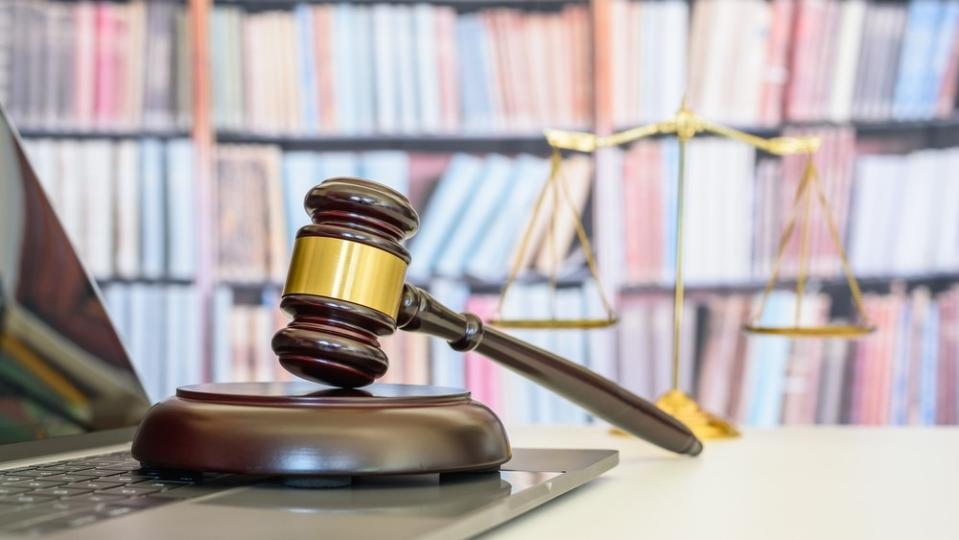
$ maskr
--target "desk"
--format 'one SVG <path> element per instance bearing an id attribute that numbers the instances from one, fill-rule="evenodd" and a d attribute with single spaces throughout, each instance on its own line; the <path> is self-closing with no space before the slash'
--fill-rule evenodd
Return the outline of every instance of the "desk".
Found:
<path id="1" fill-rule="evenodd" d="M 598 479 L 486 535 L 490 539 L 551 539 L 582 538 L 591 540 L 622 539 L 814 539 L 895 538 L 900 539 L 959 538 L 959 428 L 884 428 L 816 427 L 746 430 L 743 438 L 709 443 L 699 458 L 675 457 L 639 440 L 610 435 L 605 429 L 596 427 L 529 427 L 508 429 L 513 446 L 612 448 L 620 449 L 620 465 Z"/>

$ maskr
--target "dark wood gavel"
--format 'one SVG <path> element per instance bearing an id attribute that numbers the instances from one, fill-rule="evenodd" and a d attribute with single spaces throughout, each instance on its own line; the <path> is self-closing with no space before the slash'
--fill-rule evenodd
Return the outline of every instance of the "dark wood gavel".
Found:
<path id="1" fill-rule="evenodd" d="M 454 350 L 478 352 L 566 398 L 621 429 L 668 450 L 691 455 L 699 455 L 703 446 L 688 428 L 647 401 L 611 381 L 579 365 L 483 324 L 476 315 L 451 311 L 418 287 L 405 283 L 405 273 L 411 257 L 401 243 L 415 233 L 419 224 L 418 216 L 406 197 L 377 183 L 351 178 L 334 178 L 315 186 L 305 198 L 305 207 L 313 222 L 298 231 L 281 306 L 293 319 L 273 337 L 272 346 L 284 368 L 301 378 L 350 389 L 370 384 L 387 372 L 389 362 L 378 341 L 378 337 L 392 334 L 397 328 L 429 334 L 446 340 Z"/>

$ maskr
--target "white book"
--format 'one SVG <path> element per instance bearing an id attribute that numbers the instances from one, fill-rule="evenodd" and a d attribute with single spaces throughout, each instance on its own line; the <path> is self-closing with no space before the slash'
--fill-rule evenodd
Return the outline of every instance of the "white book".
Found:
<path id="1" fill-rule="evenodd" d="M 165 190 L 164 168 L 161 142 L 154 139 L 147 139 L 140 143 L 140 182 L 141 234 L 140 243 L 141 271 L 143 276 L 149 278 L 158 278 L 163 275 L 165 268 L 165 212 L 164 208 Z"/>
<path id="2" fill-rule="evenodd" d="M 416 86 L 416 93 L 418 97 L 420 130 L 430 133 L 435 133 L 440 131 L 442 127 L 440 89 L 440 79 L 437 50 L 437 19 L 434 14 L 435 7 L 422 3 L 413 5 L 413 23 L 414 55 L 417 79 Z"/>
<path id="3" fill-rule="evenodd" d="M 482 280 L 492 281 L 505 277 L 512 262 L 509 258 L 521 240 L 523 228 L 549 175 L 549 160 L 528 155 L 519 155 L 515 162 L 515 172 L 508 188 L 508 194 L 500 207 L 496 209 L 492 221 L 475 246 L 464 269 L 465 273 Z"/>
<path id="4" fill-rule="evenodd" d="M 414 46 L 413 33 L 414 28 L 412 7 L 405 5 L 396 5 L 393 12 L 394 38 L 394 65 L 399 103 L 399 132 L 404 133 L 411 133 L 419 131 L 420 123 L 415 73 L 416 54 Z"/>
<path id="5" fill-rule="evenodd" d="M 468 257 L 493 222 L 495 212 L 509 195 L 514 167 L 512 159 L 496 154 L 491 154 L 485 159 L 482 172 L 474 182 L 483 188 L 475 191 L 469 205 L 465 207 L 456 227 L 449 231 L 456 240 L 447 244 L 436 265 L 436 272 L 441 275 L 452 277 L 461 276 Z"/>
<path id="6" fill-rule="evenodd" d="M 326 179 L 337 177 L 358 177 L 361 173 L 359 158 L 355 153 L 345 152 L 326 152 L 320 154 L 319 165 L 319 175 L 317 184 Z"/>
<path id="7" fill-rule="evenodd" d="M 410 168 L 408 152 L 393 150 L 365 151 L 360 157 L 360 177 L 383 184 L 404 195 L 409 195 L 409 178 Z"/>
<path id="8" fill-rule="evenodd" d="M 82 149 L 84 164 L 82 174 L 86 176 L 82 186 L 84 206 L 84 230 L 86 238 L 87 255 L 86 262 L 91 274 L 97 278 L 104 278 L 113 274 L 114 196 L 113 146 L 109 140 L 94 140 L 83 143 Z"/>
<path id="9" fill-rule="evenodd" d="M 74 140 L 64 140 L 59 145 L 59 164 L 58 168 L 60 172 L 59 197 L 54 198 L 58 203 L 59 217 L 63 227 L 81 259 L 87 263 L 88 253 L 83 217 L 84 209 L 84 179 L 81 174 L 84 168 L 80 143 Z"/>
<path id="10" fill-rule="evenodd" d="M 360 130 L 359 119 L 359 107 L 364 105 L 358 101 L 356 87 L 358 76 L 355 72 L 358 68 L 355 56 L 356 48 L 354 41 L 365 40 L 369 37 L 361 34 L 357 35 L 356 20 L 354 14 L 359 7 L 343 3 L 333 5 L 332 29 L 333 73 L 336 100 L 333 105 L 336 111 L 336 130 L 348 133 L 354 133 Z"/>
<path id="11" fill-rule="evenodd" d="M 231 346 L 234 338 L 232 334 L 231 315 L 233 304 L 233 289 L 228 286 L 218 286 L 213 290 L 212 303 L 212 359 L 211 374 L 212 382 L 224 382 L 232 380 L 233 363 Z"/>
<path id="12" fill-rule="evenodd" d="M 554 352 L 560 356 L 572 362 L 588 368 L 586 331 L 582 329 L 573 328 L 555 331 L 554 346 Z M 555 291 L 558 318 L 565 319 L 579 319 L 583 317 L 584 309 L 581 287 L 561 288 Z M 575 425 L 588 423 L 589 419 L 589 414 L 579 406 L 562 397 L 555 395 L 556 399 L 555 403 L 558 423 Z"/>
<path id="13" fill-rule="evenodd" d="M 669 117 L 679 109 L 680 102 L 687 89 L 686 70 L 688 50 L 689 12 L 689 3 L 684 0 L 673 0 L 660 3 L 661 21 L 660 33 L 665 53 L 661 60 L 662 68 L 658 76 L 661 77 L 659 100 L 656 108 L 653 112 L 656 120 Z"/>
<path id="14" fill-rule="evenodd" d="M 412 261 L 408 270 L 409 280 L 423 282 L 431 276 L 436 260 L 450 237 L 452 230 L 463 213 L 470 209 L 472 195 L 479 186 L 479 178 L 483 160 L 466 154 L 456 154 L 452 158 L 435 191 L 428 201 L 419 232 L 413 237 L 411 247 Z"/>
<path id="15" fill-rule="evenodd" d="M 324 179 L 319 175 L 319 155 L 309 151 L 294 151 L 283 153 L 283 177 L 284 205 L 287 227 L 286 235 L 288 244 L 291 248 L 297 232 L 301 227 L 312 222 L 304 207 L 305 198 L 311 189 Z"/>
<path id="16" fill-rule="evenodd" d="M 140 213 L 139 146 L 134 140 L 119 141 L 115 147 L 116 195 L 116 248 L 115 252 L 116 272 L 118 277 L 130 279 L 140 274 L 140 232 L 141 217 Z"/>
<path id="17" fill-rule="evenodd" d="M 647 399 L 655 399 L 652 377 L 652 367 L 655 361 L 652 355 L 651 340 L 652 325 L 650 324 L 652 304 L 648 301 L 626 303 L 621 309 L 621 319 L 617 330 L 617 346 L 619 352 L 615 360 L 618 364 L 616 371 L 616 380 L 627 389 L 636 394 Z"/>
<path id="18" fill-rule="evenodd" d="M 369 37 L 373 30 L 371 8 L 364 6 L 357 6 L 354 13 L 353 42 L 353 55 L 355 82 L 357 120 L 359 131 L 367 133 L 372 132 L 375 128 L 375 113 L 373 44 Z"/>
<path id="19" fill-rule="evenodd" d="M 155 388 L 151 396 L 155 402 L 173 393 L 175 389 L 168 386 L 167 372 L 169 368 L 166 361 L 167 356 L 166 329 L 167 320 L 165 315 L 169 309 L 165 295 L 164 287 L 158 286 L 145 286 L 145 294 L 146 304 L 140 307 L 145 311 L 143 319 L 146 325 L 146 335 L 144 339 L 146 346 L 144 359 L 146 375 L 144 379 Z"/>
<path id="20" fill-rule="evenodd" d="M 537 389 L 534 383 L 518 373 L 504 367 L 502 374 L 501 408 L 504 413 L 504 422 L 508 425 L 528 425 L 538 422 L 538 410 L 536 402 Z M 528 288 L 520 285 L 512 288 L 510 292 L 504 299 L 500 315 L 506 319 L 518 319 L 527 318 L 529 310 Z M 530 341 L 534 333 L 542 331 L 514 329 L 504 329 L 505 333 L 524 341 Z"/>
<path id="21" fill-rule="evenodd" d="M 940 186 L 937 190 L 942 204 L 939 214 L 941 221 L 935 247 L 934 264 L 936 269 L 943 271 L 954 270 L 959 267 L 959 181 L 946 172 L 959 170 L 959 150 L 951 149 L 941 153 L 938 162 L 938 171 L 936 175 Z"/>
<path id="22" fill-rule="evenodd" d="M 376 106 L 377 128 L 380 133 L 396 133 L 399 125 L 396 63 L 394 59 L 396 38 L 394 36 L 394 22 L 393 18 L 394 6 L 389 4 L 376 4 L 372 7 L 374 64 L 376 87 Z"/>
<path id="23" fill-rule="evenodd" d="M 149 307 L 149 300 L 146 285 L 136 283 L 128 286 L 128 300 L 127 345 L 130 359 L 152 402 L 157 401 L 160 397 L 156 385 L 160 380 L 148 378 L 156 374 L 149 371 L 149 365 L 147 357 L 149 353 L 148 334 L 157 330 L 149 328 L 149 323 L 146 318 Z"/>
<path id="24" fill-rule="evenodd" d="M 603 208 L 602 212 L 593 212 L 593 230 L 592 245 L 597 261 L 601 281 L 612 290 L 618 290 L 624 280 L 623 276 L 626 266 L 624 244 L 626 203 L 623 194 L 623 151 L 617 148 L 601 149 L 596 157 L 596 179 L 593 196 L 595 208 Z"/>
<path id="25" fill-rule="evenodd" d="M 552 244 L 544 241 L 536 261 L 536 267 L 543 275 L 549 275 L 554 269 L 559 270 L 576 238 L 575 220 L 581 220 L 592 183 L 592 160 L 582 155 L 576 155 L 564 161 L 562 170 L 554 189 L 559 189 L 560 199 L 559 207 L 550 209 L 555 212 L 555 227 L 550 224 Z M 566 182 L 564 191 L 561 182 Z"/>
<path id="26" fill-rule="evenodd" d="M 167 276 L 177 279 L 192 279 L 196 271 L 196 243 L 195 218 L 197 213 L 193 172 L 193 152 L 192 143 L 188 140 L 174 140 L 166 144 L 166 165 L 167 225 L 166 229 L 168 254 L 167 263 Z"/>
<path id="27" fill-rule="evenodd" d="M 866 10 L 866 4 L 864 0 L 847 0 L 840 5 L 840 19 L 839 36 L 834 59 L 834 69 L 832 77 L 833 82 L 830 97 L 828 118 L 838 122 L 849 120 L 852 114 L 852 104 L 856 83 L 856 77 L 863 33 L 863 26 Z"/>
<path id="28" fill-rule="evenodd" d="M 521 286 L 525 287 L 526 317 L 535 320 L 540 320 L 554 318 L 559 315 L 554 296 L 549 286 L 543 283 Z M 551 391 L 543 387 L 535 385 L 532 392 L 532 402 L 534 406 L 537 422 L 547 424 L 556 424 L 561 417 L 559 410 L 563 405 L 558 397 Z M 539 331 L 528 333 L 528 342 L 544 350 L 555 352 L 556 348 L 556 336 L 555 332 Z"/>
<path id="29" fill-rule="evenodd" d="M 182 356 L 187 347 L 185 343 L 186 337 L 182 331 L 180 325 L 185 315 L 184 287 L 174 285 L 158 288 L 164 299 L 164 327 L 165 335 L 163 339 L 164 351 L 163 363 L 165 368 L 164 373 L 164 395 L 170 395 L 181 383 L 181 376 L 182 364 L 189 360 Z"/>
<path id="30" fill-rule="evenodd" d="M 940 216 L 935 210 L 936 201 L 941 199 L 942 193 L 938 192 L 938 180 L 935 166 L 938 153 L 935 149 L 913 153 L 904 159 L 906 166 L 904 178 L 909 178 L 909 187 L 900 192 L 901 196 L 894 203 L 899 210 L 896 214 L 886 214 L 897 216 L 895 247 L 888 273 L 898 275 L 914 275 L 930 269 L 931 247 L 938 233 Z"/>
<path id="31" fill-rule="evenodd" d="M 585 332 L 586 346 L 586 353 L 584 359 L 591 370 L 601 376 L 611 381 L 617 381 L 619 376 L 617 368 L 616 327 L 612 327 L 593 329 Z M 583 309 L 582 313 L 584 318 L 601 320 L 607 318 L 608 314 L 601 298 L 599 285 L 593 280 L 589 279 L 584 282 L 581 289 L 582 295 Z M 595 417 L 592 421 L 605 425 L 605 421 Z"/>
<path id="32" fill-rule="evenodd" d="M 465 372 L 464 353 L 452 350 L 444 340 L 433 338 L 430 341 L 430 362 L 431 384 L 441 386 L 456 388 L 465 388 Z M 431 295 L 444 305 L 454 311 L 459 312 L 463 310 L 470 293 L 469 288 L 460 281 L 437 279 L 431 282 L 429 289 Z"/>
<path id="33" fill-rule="evenodd" d="M 107 313 L 129 356 L 130 352 L 131 324 L 130 301 L 130 290 L 129 286 L 115 283 L 103 287 L 102 291 Z"/>
<path id="34" fill-rule="evenodd" d="M 270 340 L 273 334 L 272 321 L 272 314 L 269 307 L 263 305 L 255 307 L 252 311 L 252 337 L 254 348 L 254 367 L 253 380 L 265 382 L 275 380 L 275 371 L 278 364 L 270 347 Z"/>

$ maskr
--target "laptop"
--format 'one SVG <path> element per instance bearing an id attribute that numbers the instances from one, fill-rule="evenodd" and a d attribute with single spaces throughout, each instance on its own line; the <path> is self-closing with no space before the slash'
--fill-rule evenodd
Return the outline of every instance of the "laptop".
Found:
<path id="1" fill-rule="evenodd" d="M 39 183 L 16 132 L 0 106 L 0 538 L 38 537 L 83 539 L 128 538 L 327 538 L 460 538 L 478 535 L 585 483 L 618 464 L 618 454 L 611 450 L 513 449 L 513 458 L 497 472 L 477 474 L 423 475 L 355 480 L 349 488 L 305 489 L 288 486 L 283 479 L 145 468 L 130 456 L 129 449 L 137 424 L 151 405 L 110 320 L 97 287 L 78 258 Z"/>

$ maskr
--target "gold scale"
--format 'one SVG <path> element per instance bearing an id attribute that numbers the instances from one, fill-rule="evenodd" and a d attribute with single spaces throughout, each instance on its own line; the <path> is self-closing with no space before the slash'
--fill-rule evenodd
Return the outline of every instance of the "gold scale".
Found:
<path id="1" fill-rule="evenodd" d="M 865 312 L 861 291 L 848 262 L 837 226 L 821 184 L 814 157 L 821 143 L 819 137 L 782 137 L 764 138 L 707 121 L 690 111 L 684 101 L 675 116 L 670 119 L 604 136 L 582 132 L 546 130 L 544 134 L 551 149 L 550 176 L 538 196 L 529 225 L 522 236 L 507 279 L 502 289 L 496 313 L 500 313 L 506 297 L 521 272 L 532 234 L 532 229 L 548 199 L 552 201 L 545 241 L 553 263 L 549 278 L 550 289 L 555 291 L 557 270 L 561 257 L 556 253 L 555 238 L 556 213 L 564 209 L 571 212 L 577 238 L 584 252 L 589 271 L 596 283 L 606 314 L 605 318 L 564 319 L 556 317 L 553 303 L 550 319 L 513 319 L 496 316 L 489 323 L 506 328 L 539 329 L 595 329 L 614 325 L 618 320 L 601 282 L 592 249 L 577 211 L 569 195 L 570 190 L 562 170 L 562 150 L 591 153 L 601 148 L 616 147 L 654 136 L 674 136 L 678 140 L 679 156 L 675 231 L 675 271 L 673 295 L 672 358 L 671 389 L 657 399 L 656 405 L 684 423 L 700 438 L 709 439 L 736 437 L 740 434 L 730 423 L 700 407 L 698 403 L 679 388 L 679 376 L 684 296 L 683 265 L 686 145 L 697 134 L 708 133 L 744 143 L 773 155 L 806 155 L 806 163 L 789 215 L 777 245 L 777 253 L 771 274 L 764 288 L 757 313 L 742 329 L 748 333 L 799 338 L 856 338 L 875 331 Z M 802 326 L 800 320 L 807 278 L 810 211 L 814 203 L 819 205 L 826 220 L 831 239 L 838 252 L 841 266 L 860 322 L 856 324 L 832 324 L 820 326 Z M 769 296 L 777 284 L 785 250 L 796 231 L 801 212 L 799 265 L 795 288 L 794 320 L 792 326 L 765 326 L 760 324 Z"/>

